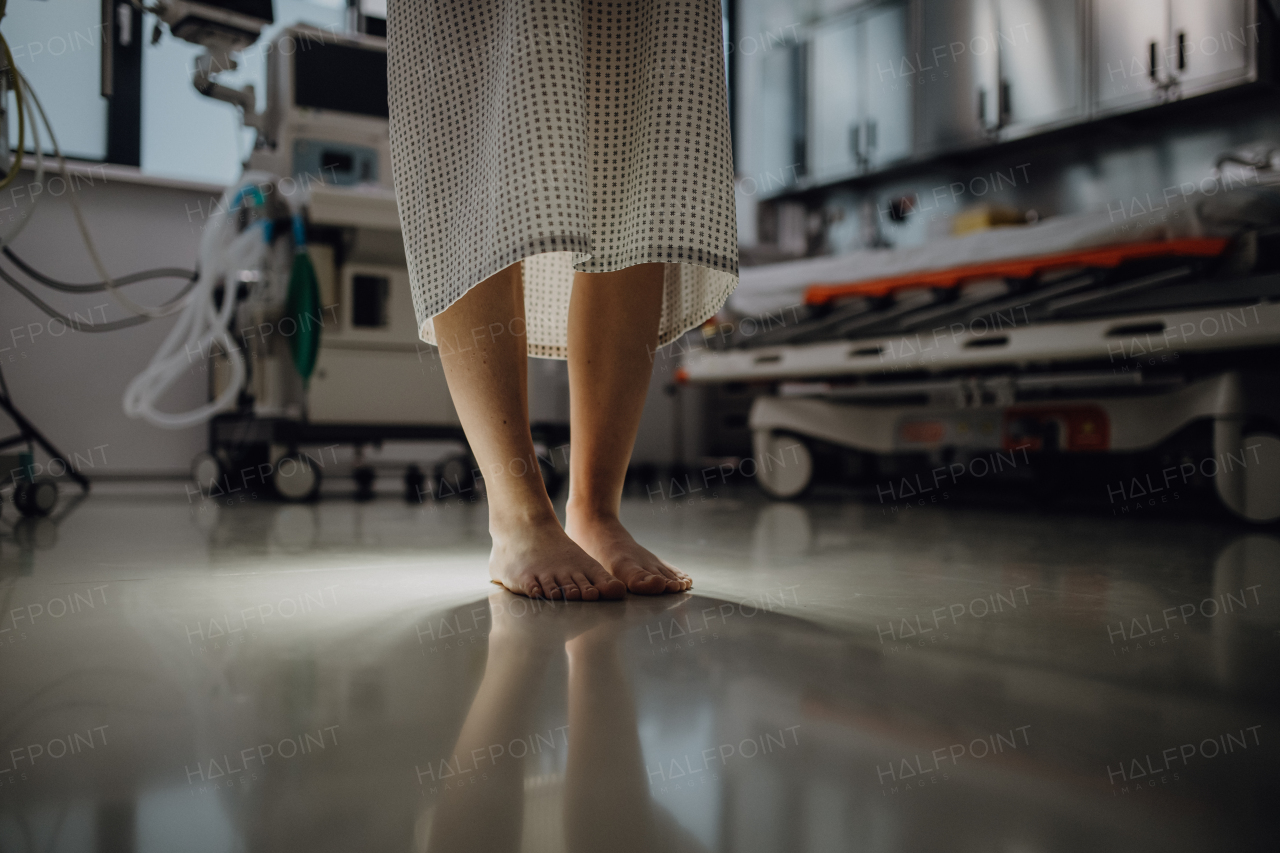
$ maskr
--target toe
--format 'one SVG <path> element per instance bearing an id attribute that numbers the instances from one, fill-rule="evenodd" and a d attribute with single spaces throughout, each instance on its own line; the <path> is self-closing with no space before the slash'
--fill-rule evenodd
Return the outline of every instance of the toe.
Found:
<path id="1" fill-rule="evenodd" d="M 545 597 L 552 600 L 558 600 L 563 598 L 563 591 L 554 576 L 548 574 L 538 576 L 538 581 L 542 588 Z"/>
<path id="2" fill-rule="evenodd" d="M 676 580 L 680 585 L 680 591 L 685 591 L 692 588 L 692 579 L 689 575 L 663 561 L 659 564 L 665 577 Z"/>
<path id="3" fill-rule="evenodd" d="M 665 583 L 665 591 L 669 593 L 680 592 L 686 589 L 686 585 L 679 572 L 671 567 L 660 564 L 649 570 L 656 574 L 660 575 Z"/>
<path id="4" fill-rule="evenodd" d="M 562 578 L 560 582 L 561 587 L 564 598 L 568 601 L 577 601 L 582 599 L 582 593 L 575 581 L 571 578 Z"/>
<path id="5" fill-rule="evenodd" d="M 573 577 L 574 582 L 581 592 L 581 598 L 585 601 L 593 601 L 598 599 L 600 594 L 586 575 L 581 572 L 574 572 Z"/>
<path id="6" fill-rule="evenodd" d="M 648 570 L 637 564 L 632 564 L 622 570 L 621 575 L 625 580 L 627 588 L 633 593 L 650 595 L 663 593 L 666 588 L 666 579 Z"/>
<path id="7" fill-rule="evenodd" d="M 598 590 L 601 598 L 617 600 L 622 598 L 626 595 L 627 586 L 623 581 L 611 574 L 600 565 L 588 570 L 588 575 L 593 587 Z"/>

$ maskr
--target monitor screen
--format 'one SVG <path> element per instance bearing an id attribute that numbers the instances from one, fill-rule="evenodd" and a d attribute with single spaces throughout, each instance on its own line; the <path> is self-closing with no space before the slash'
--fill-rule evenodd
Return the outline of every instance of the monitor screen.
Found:
<path id="1" fill-rule="evenodd" d="M 298 36 L 294 62 L 294 91 L 296 106 L 338 111 L 383 118 L 389 117 L 388 99 L 387 58 L 386 51 L 325 42 L 319 36 L 314 41 Z"/>
<path id="2" fill-rule="evenodd" d="M 193 0 L 193 2 L 203 5 L 213 7 L 259 19 L 269 24 L 274 22 L 273 9 L 273 0 Z"/>

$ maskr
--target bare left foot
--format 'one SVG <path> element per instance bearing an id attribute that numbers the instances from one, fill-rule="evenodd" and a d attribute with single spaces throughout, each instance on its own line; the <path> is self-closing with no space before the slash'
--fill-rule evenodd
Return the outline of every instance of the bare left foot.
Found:
<path id="1" fill-rule="evenodd" d="M 569 508 L 566 514 L 565 532 L 589 555 L 626 586 L 628 591 L 638 594 L 652 595 L 681 592 L 692 588 L 691 578 L 638 544 L 617 518 L 612 516 L 588 515 Z"/>

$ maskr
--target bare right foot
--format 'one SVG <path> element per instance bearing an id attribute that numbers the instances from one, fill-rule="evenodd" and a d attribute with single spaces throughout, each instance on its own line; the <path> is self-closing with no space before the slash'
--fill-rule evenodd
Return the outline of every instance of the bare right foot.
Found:
<path id="1" fill-rule="evenodd" d="M 588 512 L 576 509 L 571 502 L 567 510 L 568 523 L 566 532 L 589 554 L 597 559 L 616 578 L 623 582 L 631 593 L 646 595 L 683 592 L 693 587 L 691 578 L 638 544 L 615 515 Z"/>
<path id="2" fill-rule="evenodd" d="M 622 599 L 627 588 L 566 535 L 555 516 L 546 519 L 495 524 L 491 531 L 493 542 L 490 560 L 490 572 L 492 580 L 512 592 L 534 598 L 592 601 L 603 599 Z"/>

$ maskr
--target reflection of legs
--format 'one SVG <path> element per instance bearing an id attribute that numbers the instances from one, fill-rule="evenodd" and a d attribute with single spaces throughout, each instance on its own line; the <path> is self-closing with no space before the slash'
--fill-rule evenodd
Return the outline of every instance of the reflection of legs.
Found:
<path id="1" fill-rule="evenodd" d="M 569 749 L 566 769 L 564 826 L 567 849 L 572 853 L 604 850 L 623 851 L 642 851 L 655 849 L 650 797 L 640 747 L 635 707 L 617 644 L 617 637 L 624 626 L 620 619 L 612 619 L 576 637 L 566 644 L 569 660 Z"/>
<path id="2" fill-rule="evenodd" d="M 485 672 L 451 756 L 446 759 L 457 775 L 439 779 L 440 762 L 436 762 L 437 788 L 451 782 L 455 786 L 441 797 L 432 826 L 427 851 L 515 851 L 520 848 L 525 771 L 523 759 L 504 754 L 512 740 L 529 737 L 534 699 L 550 661 L 561 652 L 556 636 L 545 642 L 514 630 L 513 618 L 504 608 L 511 602 L 500 593 L 491 598 L 492 626 Z M 491 759 L 490 746 L 501 745 L 505 752 Z"/>
<path id="3" fill-rule="evenodd" d="M 620 598 L 625 588 L 564 534 L 541 479 L 528 422 L 527 363 L 521 264 L 515 264 L 474 287 L 433 320 L 446 379 L 467 438 L 483 473 L 487 489 L 493 547 L 490 559 L 491 576 L 513 592 L 534 596 L 572 599 Z"/>
<path id="4" fill-rule="evenodd" d="M 692 586 L 687 576 L 637 544 L 618 519 L 622 490 L 648 388 L 664 290 L 664 264 L 635 265 L 615 272 L 575 275 L 570 303 L 568 338 L 572 447 L 569 497 L 566 512 L 566 531 L 581 547 L 635 593 L 679 592 Z"/>

